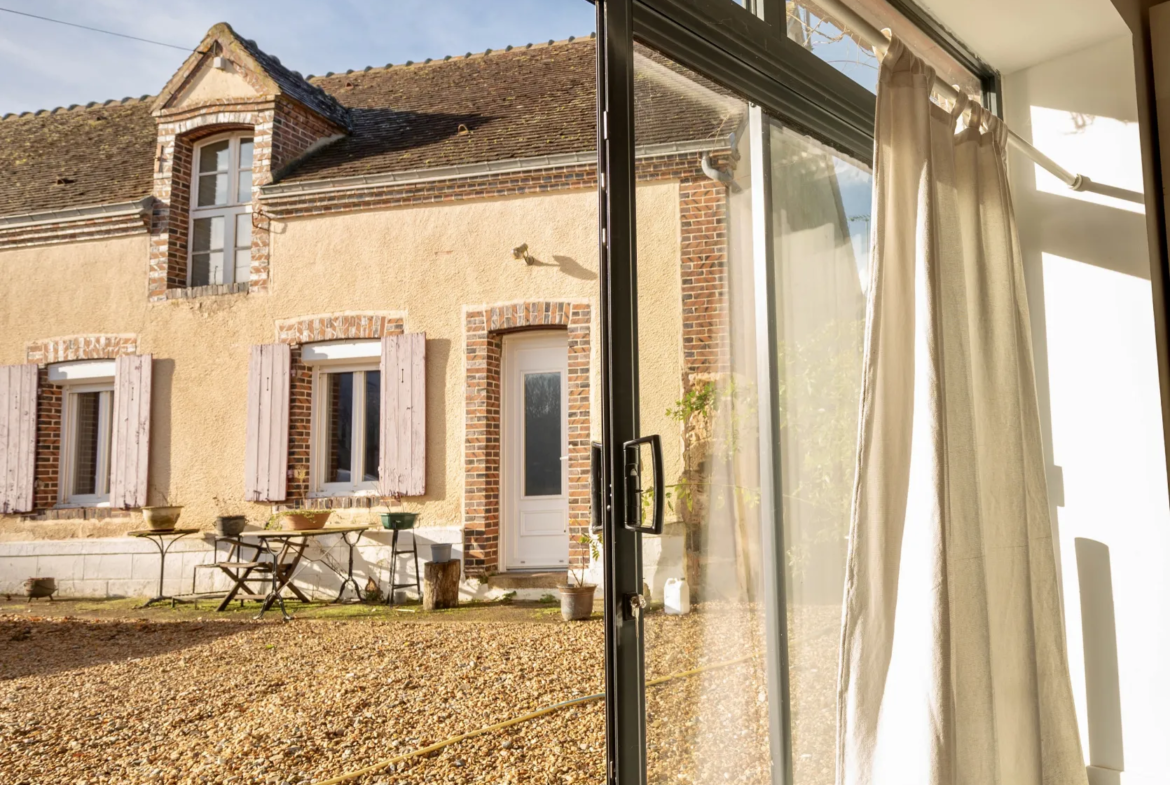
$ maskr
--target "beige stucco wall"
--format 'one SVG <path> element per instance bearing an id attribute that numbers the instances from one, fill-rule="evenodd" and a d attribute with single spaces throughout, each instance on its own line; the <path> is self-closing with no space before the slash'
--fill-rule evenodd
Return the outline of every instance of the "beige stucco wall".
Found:
<path id="1" fill-rule="evenodd" d="M 592 347 L 594 436 L 598 437 L 600 408 L 596 194 L 588 190 L 518 198 L 472 201 L 276 222 L 274 226 L 270 292 L 157 303 L 147 302 L 147 236 L 0 252 L 0 279 L 6 282 L 0 302 L 0 364 L 23 362 L 29 341 L 74 334 L 136 333 L 140 351 L 155 355 L 149 502 L 184 504 L 184 523 L 208 527 L 217 513 L 244 513 L 257 522 L 267 518 L 270 506 L 242 502 L 248 355 L 251 345 L 274 341 L 276 320 L 343 311 L 404 311 L 406 330 L 428 333 L 427 496 L 406 501 L 408 508 L 420 510 L 427 525 L 461 525 L 464 397 L 463 311 L 468 306 L 538 299 L 589 300 L 593 305 Z M 643 299 L 643 432 L 673 433 L 663 412 L 680 394 L 680 330 L 678 188 L 674 182 L 639 186 L 638 197 Z M 0 539 L 114 535 L 135 525 L 127 522 L 20 522 L 0 519 Z M 510 250 L 524 242 L 539 262 L 531 267 L 513 258 Z M 677 456 L 666 470 L 677 471 Z"/>
<path id="2" fill-rule="evenodd" d="M 206 68 L 199 71 L 174 102 L 170 106 L 178 107 L 198 104 L 212 100 L 231 98 L 255 98 L 258 93 L 237 70 L 235 64 L 229 64 L 229 70 L 219 70 L 212 68 Z"/>

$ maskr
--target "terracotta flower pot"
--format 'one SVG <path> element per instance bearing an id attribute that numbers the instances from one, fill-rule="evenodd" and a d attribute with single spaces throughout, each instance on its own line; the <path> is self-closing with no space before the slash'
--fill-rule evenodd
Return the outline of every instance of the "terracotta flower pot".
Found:
<path id="1" fill-rule="evenodd" d="M 299 510 L 294 512 L 288 512 L 281 516 L 282 525 L 284 529 L 294 531 L 322 529 L 332 513 L 332 510 Z"/>
<path id="2" fill-rule="evenodd" d="M 593 608 L 594 594 L 597 587 L 593 585 L 583 585 L 579 586 L 563 586 L 559 587 L 561 602 L 561 611 L 563 619 L 567 621 L 580 620 L 587 620 L 592 614 Z"/>
<path id="3" fill-rule="evenodd" d="M 145 507 L 141 508 L 144 519 L 151 530 L 158 531 L 169 531 L 174 529 L 181 514 L 182 506 L 158 506 L 154 507 Z"/>

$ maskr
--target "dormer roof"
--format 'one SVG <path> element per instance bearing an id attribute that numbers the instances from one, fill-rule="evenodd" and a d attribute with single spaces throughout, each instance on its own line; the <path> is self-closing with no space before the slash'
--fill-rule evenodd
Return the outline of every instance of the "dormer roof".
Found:
<path id="1" fill-rule="evenodd" d="M 322 88 L 312 84 L 298 73 L 285 67 L 278 58 L 261 50 L 254 41 L 240 37 L 227 22 L 221 22 L 211 28 L 199 45 L 167 83 L 153 102 L 152 111 L 157 115 L 172 107 L 183 94 L 184 90 L 201 72 L 212 67 L 215 57 L 221 57 L 243 68 L 252 80 L 260 95 L 269 96 L 285 96 L 343 129 L 350 129 L 350 118 L 348 110 Z"/>

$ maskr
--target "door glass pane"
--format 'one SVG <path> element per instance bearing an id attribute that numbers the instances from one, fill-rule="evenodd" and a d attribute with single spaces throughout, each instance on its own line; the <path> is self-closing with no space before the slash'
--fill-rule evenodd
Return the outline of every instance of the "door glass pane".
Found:
<path id="1" fill-rule="evenodd" d="M 835 771 L 837 646 L 839 641 L 844 560 L 856 435 L 870 214 L 869 171 L 762 115 L 754 128 L 746 102 L 655 54 L 644 52 L 635 57 L 636 142 L 701 142 L 701 151 L 670 166 L 643 154 L 637 190 L 639 413 L 641 433 L 663 435 L 667 505 L 663 535 L 642 537 L 642 580 L 651 600 L 644 617 L 648 774 L 651 783 L 693 783 L 771 783 L 773 772 L 791 764 L 796 785 L 832 785 Z M 765 226 L 754 225 L 752 209 L 767 189 L 772 209 Z M 775 334 L 757 333 L 757 313 L 762 307 L 774 310 Z M 712 167 L 723 172 L 720 181 L 707 176 Z M 690 601 L 688 613 L 681 599 L 684 584 Z"/>
<path id="2" fill-rule="evenodd" d="M 91 495 L 103 492 L 98 486 L 100 431 L 100 392 L 86 392 L 74 394 L 74 408 L 75 424 L 73 436 L 73 472 L 70 495 Z"/>
<path id="3" fill-rule="evenodd" d="M 562 494 L 562 465 L 561 456 L 562 440 L 561 373 L 528 373 L 524 377 L 524 496 L 552 496 Z"/>
<path id="4" fill-rule="evenodd" d="M 365 382 L 364 454 L 363 461 L 363 481 L 377 481 L 379 472 L 380 448 L 380 433 L 381 429 L 380 414 L 381 410 L 380 395 L 381 375 L 380 371 L 368 371 L 363 374 Z"/>
<path id="5" fill-rule="evenodd" d="M 647 764 L 650 783 L 769 783 L 772 767 L 769 710 L 781 695 L 770 692 L 768 663 L 776 658 L 766 635 L 767 598 L 763 595 L 760 484 L 754 325 L 755 295 L 752 247 L 749 118 L 747 102 L 657 54 L 640 48 L 635 57 L 635 142 L 640 149 L 636 195 L 639 416 L 641 433 L 662 435 L 667 504 L 662 535 L 642 535 L 642 584 L 651 604 L 644 612 Z M 648 454 L 642 455 L 643 517 L 652 501 Z M 673 143 L 696 151 L 684 156 L 646 153 L 647 144 L 660 148 Z M 705 175 L 706 168 L 723 170 L 728 184 Z M 685 595 L 689 597 L 689 612 L 679 615 Z"/>
<path id="6" fill-rule="evenodd" d="M 325 408 L 322 419 L 326 432 L 325 437 L 322 443 L 326 451 L 325 460 L 325 483 L 349 483 L 352 478 L 353 410 L 354 372 L 326 374 L 324 387 L 326 392 L 324 404 Z"/>
<path id="7" fill-rule="evenodd" d="M 779 385 L 773 415 L 779 425 L 780 518 L 783 522 L 786 584 L 792 765 L 797 785 L 832 783 L 835 775 L 837 650 L 839 643 L 844 571 L 855 461 L 869 249 L 871 178 L 870 173 L 774 122 L 770 125 L 774 298 L 776 311 L 775 360 Z"/>

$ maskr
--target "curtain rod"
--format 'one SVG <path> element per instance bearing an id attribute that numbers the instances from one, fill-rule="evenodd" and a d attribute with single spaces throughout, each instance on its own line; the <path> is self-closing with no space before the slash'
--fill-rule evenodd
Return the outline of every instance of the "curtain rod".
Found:
<path id="1" fill-rule="evenodd" d="M 1137 203 L 1144 204 L 1144 194 L 1127 189 L 1096 183 L 1085 175 L 1071 173 L 1008 127 L 1008 141 L 1027 157 L 1062 181 L 1073 191 L 1088 191 Z M 811 0 L 836 18 L 827 21 L 839 21 L 872 46 L 876 53 L 884 55 L 888 49 L 889 41 L 885 34 L 839 0 Z M 953 86 L 936 77 L 934 88 L 937 93 L 951 101 L 958 100 L 958 92 Z"/>

